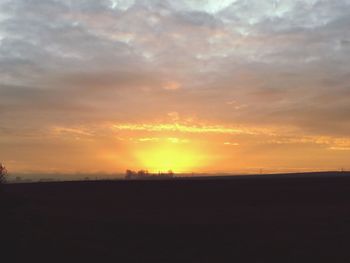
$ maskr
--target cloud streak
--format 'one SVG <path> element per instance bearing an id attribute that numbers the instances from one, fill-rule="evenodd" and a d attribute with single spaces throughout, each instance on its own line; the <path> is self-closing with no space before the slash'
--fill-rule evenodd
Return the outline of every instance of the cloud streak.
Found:
<path id="1" fill-rule="evenodd" d="M 254 132 L 252 131 L 235 128 L 226 127 L 218 125 L 187 125 L 175 123 L 176 124 L 163 123 L 165 124 L 119 124 L 113 125 L 113 129 L 124 131 L 122 130 L 133 131 L 141 131 L 160 132 L 165 131 L 191 133 L 209 133 L 238 134 L 242 133 L 247 134 L 254 134 Z"/>

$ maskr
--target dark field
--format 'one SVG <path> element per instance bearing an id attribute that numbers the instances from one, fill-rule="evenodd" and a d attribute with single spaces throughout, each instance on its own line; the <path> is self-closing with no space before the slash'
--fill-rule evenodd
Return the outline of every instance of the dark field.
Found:
<path id="1" fill-rule="evenodd" d="M 31 258 L 48 262 L 82 262 L 86 261 L 107 262 L 111 259 L 115 262 L 296 262 L 350 262 L 350 173 L 329 173 L 271 176 L 183 179 L 178 179 L 163 181 L 102 181 L 14 184 L 5 185 L 1 198 L 1 227 L 2 255 L 11 256 L 11 260 L 6 262 L 26 261 Z"/>

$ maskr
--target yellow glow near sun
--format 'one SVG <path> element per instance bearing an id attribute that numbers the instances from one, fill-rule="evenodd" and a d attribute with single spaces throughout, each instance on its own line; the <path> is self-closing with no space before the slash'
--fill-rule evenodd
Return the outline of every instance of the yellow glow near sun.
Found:
<path id="1" fill-rule="evenodd" d="M 175 173 L 184 172 L 190 172 L 200 166 L 200 161 L 201 157 L 194 150 L 189 148 L 182 145 L 175 145 L 171 143 L 167 144 L 160 145 L 141 150 L 137 152 L 137 157 L 140 163 L 142 169 L 146 169 L 152 172 L 165 172 L 172 169 Z"/>

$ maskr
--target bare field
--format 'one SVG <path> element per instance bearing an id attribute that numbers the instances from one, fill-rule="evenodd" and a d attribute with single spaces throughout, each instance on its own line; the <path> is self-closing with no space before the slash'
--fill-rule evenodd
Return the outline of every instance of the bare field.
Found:
<path id="1" fill-rule="evenodd" d="M 32 257 L 53 261 L 93 261 L 107 262 L 110 257 L 120 262 L 348 262 L 350 255 L 348 247 L 350 239 L 350 173 L 325 173 L 246 177 L 205 178 L 149 181 L 100 181 L 12 184 L 6 185 L 1 199 L 3 248 L 16 260 L 23 260 Z"/>

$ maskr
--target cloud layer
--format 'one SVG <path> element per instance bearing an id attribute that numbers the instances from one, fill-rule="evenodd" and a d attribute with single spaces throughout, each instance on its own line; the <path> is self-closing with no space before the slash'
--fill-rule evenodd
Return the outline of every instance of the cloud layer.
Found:
<path id="1" fill-rule="evenodd" d="M 260 129 L 273 127 L 282 137 L 286 128 L 304 136 L 326 136 L 335 140 L 349 138 L 350 128 L 350 2 L 346 0 L 243 0 L 183 0 L 179 1 L 113 0 L 94 1 L 46 0 L 17 0 L 13 1 L 1 0 L 0 5 L 0 137 L 0 145 L 17 153 L 0 156 L 0 159 L 17 161 L 25 158 L 16 157 L 23 147 L 29 149 L 38 143 L 34 137 L 46 138 L 40 141 L 45 147 L 50 144 L 52 127 L 64 127 L 71 129 L 82 124 L 94 133 L 96 128 L 110 123 L 114 125 L 126 123 L 150 123 L 167 118 L 169 113 L 176 113 L 183 119 L 199 120 L 222 127 L 254 127 Z M 260 144 L 257 137 L 255 145 Z"/>

